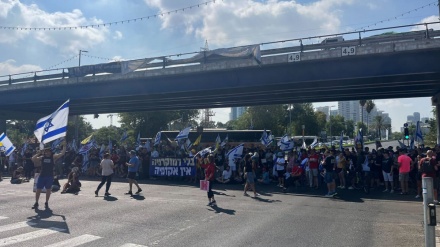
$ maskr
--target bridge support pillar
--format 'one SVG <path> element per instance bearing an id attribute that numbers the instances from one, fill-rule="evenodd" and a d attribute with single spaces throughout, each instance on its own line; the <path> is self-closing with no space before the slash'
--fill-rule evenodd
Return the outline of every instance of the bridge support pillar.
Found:
<path id="1" fill-rule="evenodd" d="M 4 133 L 2 132 L 6 133 L 6 119 L 0 118 L 0 133 Z"/>
<path id="2" fill-rule="evenodd" d="M 437 93 L 436 95 L 432 97 L 432 106 L 435 106 L 435 114 L 434 112 L 437 122 L 436 120 L 437 128 L 437 144 L 440 144 L 440 93 Z"/>

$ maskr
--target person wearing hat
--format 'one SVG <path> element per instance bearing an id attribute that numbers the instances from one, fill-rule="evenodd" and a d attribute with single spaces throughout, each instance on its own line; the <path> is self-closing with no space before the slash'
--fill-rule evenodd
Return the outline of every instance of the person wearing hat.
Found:
<path id="1" fill-rule="evenodd" d="M 136 152 L 133 150 L 132 149 L 129 153 L 130 159 L 128 163 L 125 164 L 128 166 L 128 173 L 127 177 L 129 184 L 129 191 L 126 193 L 124 194 L 133 196 L 132 189 L 132 185 L 135 184 L 139 190 L 135 193 L 138 194 L 143 191 L 142 190 L 135 179 L 137 171 L 138 171 L 140 162 L 137 156 L 136 157 Z"/>
<path id="2" fill-rule="evenodd" d="M 35 166 L 41 166 L 41 170 L 36 186 L 36 192 L 35 196 L 36 200 L 32 208 L 37 209 L 39 205 L 39 199 L 42 189 L 45 188 L 46 190 L 46 196 L 45 209 L 49 208 L 48 204 L 50 197 L 51 193 L 51 189 L 53 182 L 54 176 L 53 171 L 54 173 L 54 167 L 55 161 L 62 157 L 66 151 L 66 142 L 65 139 L 62 143 L 63 148 L 61 152 L 55 155 L 52 151 L 51 148 L 47 148 L 38 152 L 32 157 L 32 161 L 34 162 Z"/>

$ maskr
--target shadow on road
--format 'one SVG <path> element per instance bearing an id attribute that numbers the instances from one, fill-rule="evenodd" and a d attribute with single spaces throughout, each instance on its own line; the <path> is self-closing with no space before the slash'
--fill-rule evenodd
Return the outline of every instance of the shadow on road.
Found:
<path id="1" fill-rule="evenodd" d="M 231 197 L 237 197 L 234 195 L 229 195 L 225 193 L 216 191 L 213 191 L 214 195 L 222 196 Z"/>
<path id="2" fill-rule="evenodd" d="M 236 211 L 232 209 L 225 209 L 217 206 L 213 206 L 213 207 L 207 209 L 210 211 L 215 211 L 215 213 L 224 213 L 230 215 L 235 215 L 235 213 Z"/>
<path id="3" fill-rule="evenodd" d="M 33 227 L 34 228 L 43 228 L 41 229 L 55 228 L 63 231 L 61 231 L 61 232 L 70 234 L 69 228 L 66 221 L 66 217 L 64 215 L 54 214 L 52 210 L 49 208 L 43 210 L 39 209 L 35 209 L 35 211 L 36 215 L 28 217 L 29 221 L 28 222 L 29 226 Z M 56 221 L 57 217 L 60 217 L 62 221 Z M 50 218 L 52 218 L 55 220 L 46 220 Z"/>
<path id="4" fill-rule="evenodd" d="M 131 196 L 132 199 L 141 200 L 139 201 L 145 200 L 145 197 L 141 195 L 135 195 Z"/>
<path id="5" fill-rule="evenodd" d="M 102 198 L 106 201 L 116 201 L 119 199 L 113 196 L 105 196 Z"/>

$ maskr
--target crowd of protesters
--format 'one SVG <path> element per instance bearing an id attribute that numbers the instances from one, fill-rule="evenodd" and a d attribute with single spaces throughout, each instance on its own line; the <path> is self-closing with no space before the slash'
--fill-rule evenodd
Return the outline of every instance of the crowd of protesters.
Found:
<path id="1" fill-rule="evenodd" d="M 80 177 L 100 177 L 102 180 L 95 192 L 97 196 L 101 187 L 106 183 L 105 195 L 110 195 L 109 190 L 112 176 L 127 177 L 130 185 L 128 194 L 132 195 L 132 185 L 137 186 L 137 193 L 142 191 L 135 179 L 150 179 L 149 169 L 151 158 L 167 157 L 180 158 L 194 157 L 195 161 L 195 175 L 183 177 L 185 181 L 193 183 L 206 179 L 210 181 L 225 184 L 236 183 L 244 185 L 244 196 L 249 191 L 253 192 L 255 197 L 260 195 L 257 192 L 259 186 L 276 186 L 285 192 L 294 187 L 303 187 L 312 189 L 327 188 L 326 197 L 333 197 L 341 190 L 352 190 L 359 189 L 369 194 L 372 189 L 383 193 L 395 193 L 406 195 L 413 192 L 416 198 L 421 198 L 421 183 L 422 177 L 433 177 L 436 191 L 439 185 L 440 163 L 435 159 L 440 156 L 440 147 L 436 146 L 432 148 L 426 147 L 410 150 L 400 147 L 377 148 L 371 150 L 367 147 L 358 149 L 352 148 L 345 148 L 342 152 L 334 147 L 300 149 L 288 151 L 283 151 L 275 146 L 265 147 L 256 143 L 245 145 L 241 158 L 230 159 L 226 154 L 235 146 L 227 144 L 202 156 L 199 151 L 207 147 L 195 147 L 191 150 L 187 151 L 169 144 L 151 148 L 141 147 L 116 147 L 112 150 L 107 150 L 103 153 L 97 148 L 93 148 L 85 155 L 68 150 L 58 159 L 54 161 L 54 175 L 57 180 L 66 177 L 67 181 L 62 188 L 62 193 L 71 191 L 76 194 L 81 188 Z M 11 183 L 21 183 L 30 180 L 36 172 L 41 172 L 40 166 L 36 166 L 32 157 L 41 151 L 31 147 L 24 150 L 17 150 L 7 158 L 2 151 L 0 155 L 1 172 L 11 175 Z M 207 194 L 211 204 L 216 204 L 212 193 Z M 53 150 L 56 155 L 61 150 Z M 155 180 L 160 177 L 151 177 Z"/>

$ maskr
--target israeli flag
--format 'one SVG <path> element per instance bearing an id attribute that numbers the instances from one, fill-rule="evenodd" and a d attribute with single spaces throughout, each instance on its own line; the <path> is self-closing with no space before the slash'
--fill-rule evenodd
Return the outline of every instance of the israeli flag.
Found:
<path id="1" fill-rule="evenodd" d="M 318 144 L 317 137 L 315 137 L 314 140 L 310 146 L 311 148 L 315 148 Z"/>
<path id="2" fill-rule="evenodd" d="M 401 149 L 402 147 L 403 149 L 406 148 L 406 145 L 399 140 L 398 139 L 398 143 Z"/>
<path id="3" fill-rule="evenodd" d="M 362 129 L 363 128 L 359 129 L 358 133 L 355 139 L 355 145 L 356 149 L 361 149 L 362 151 L 364 147 L 363 134 Z"/>
<path id="4" fill-rule="evenodd" d="M 230 150 L 227 154 L 228 159 L 231 160 L 238 158 L 241 158 L 243 153 L 244 145 L 243 143 L 239 145 Z"/>
<path id="5" fill-rule="evenodd" d="M 415 133 L 415 141 L 417 141 L 419 143 L 423 143 L 424 140 L 422 131 L 420 125 L 420 121 L 417 121 Z"/>
<path id="6" fill-rule="evenodd" d="M 69 111 L 69 104 L 70 100 L 68 100 L 59 107 L 56 111 L 49 115 L 38 120 L 36 126 L 34 133 L 36 137 L 40 142 L 41 144 L 45 144 L 62 137 L 66 136 Z"/>
<path id="7" fill-rule="evenodd" d="M 15 147 L 6 135 L 7 134 L 3 133 L 0 136 L 0 147 L 5 151 L 5 155 L 8 156 L 16 149 Z"/>
<path id="8" fill-rule="evenodd" d="M 265 146 L 267 146 L 269 142 L 268 134 L 267 134 L 266 130 L 264 130 L 261 138 L 260 139 L 261 143 Z"/>
<path id="9" fill-rule="evenodd" d="M 290 141 L 291 143 L 290 139 L 286 133 L 283 137 L 281 137 L 280 141 L 277 143 L 279 147 L 280 146 L 284 144 L 285 145 L 290 145 Z"/>
<path id="10" fill-rule="evenodd" d="M 344 151 L 343 142 L 343 132 L 341 132 L 341 134 L 339 142 L 339 148 L 341 152 Z"/>
<path id="11" fill-rule="evenodd" d="M 28 141 L 26 141 L 23 145 L 21 152 L 21 156 L 24 156 L 25 155 L 25 151 L 27 150 L 28 145 Z"/>
<path id="12" fill-rule="evenodd" d="M 94 141 L 90 141 L 90 142 L 82 146 L 78 152 L 80 154 L 86 154 L 95 146 Z"/>
<path id="13" fill-rule="evenodd" d="M 154 143 L 154 146 L 156 146 L 160 144 L 161 138 L 161 132 L 159 131 L 156 135 Z"/>
<path id="14" fill-rule="evenodd" d="M 113 147 L 112 142 L 109 138 L 108 149 L 110 153 L 112 153 Z"/>
<path id="15" fill-rule="evenodd" d="M 105 146 L 106 145 L 102 144 L 100 149 L 99 156 L 102 160 L 105 150 Z"/>
<path id="16" fill-rule="evenodd" d="M 191 128 L 191 126 L 190 126 L 186 128 L 181 131 L 180 132 L 176 137 L 175 139 L 178 141 L 184 139 L 188 138 L 189 133 Z"/>
<path id="17" fill-rule="evenodd" d="M 212 149 L 213 148 L 210 147 L 206 148 L 198 152 L 198 153 L 195 155 L 200 154 L 201 157 L 203 157 L 208 154 L 212 153 Z"/>
<path id="18" fill-rule="evenodd" d="M 136 146 L 137 148 L 141 147 L 140 133 L 139 131 L 136 141 Z"/>
<path id="19" fill-rule="evenodd" d="M 303 138 L 303 143 L 301 149 L 307 149 L 307 147 L 304 139 Z"/>
<path id="20" fill-rule="evenodd" d="M 122 142 L 126 140 L 128 137 L 128 135 L 126 129 L 123 133 L 123 134 L 120 141 Z"/>
<path id="21" fill-rule="evenodd" d="M 414 139 L 415 138 L 411 137 L 410 145 L 410 149 L 413 150 L 415 147 Z"/>
<path id="22" fill-rule="evenodd" d="M 150 140 L 147 140 L 144 145 L 144 149 L 145 147 L 147 151 L 150 152 L 151 150 L 151 144 Z"/>
<path id="23" fill-rule="evenodd" d="M 220 146 L 223 147 L 228 143 L 228 135 L 226 135 L 225 139 L 221 142 Z"/>
<path id="24" fill-rule="evenodd" d="M 53 151 L 55 151 L 62 142 L 63 142 L 64 138 L 64 137 L 60 138 L 59 138 L 52 142 L 51 149 Z"/>
<path id="25" fill-rule="evenodd" d="M 294 141 L 292 140 L 288 142 L 282 142 L 280 146 L 281 151 L 289 151 L 294 149 Z"/>
<path id="26" fill-rule="evenodd" d="M 190 150 L 190 149 L 192 146 L 192 144 L 190 140 L 189 141 L 189 137 L 186 141 L 185 146 L 186 150 Z"/>
<path id="27" fill-rule="evenodd" d="M 273 134 L 270 132 L 268 136 L 268 144 L 265 146 L 268 146 L 273 143 L 274 139 L 275 139 Z"/>

